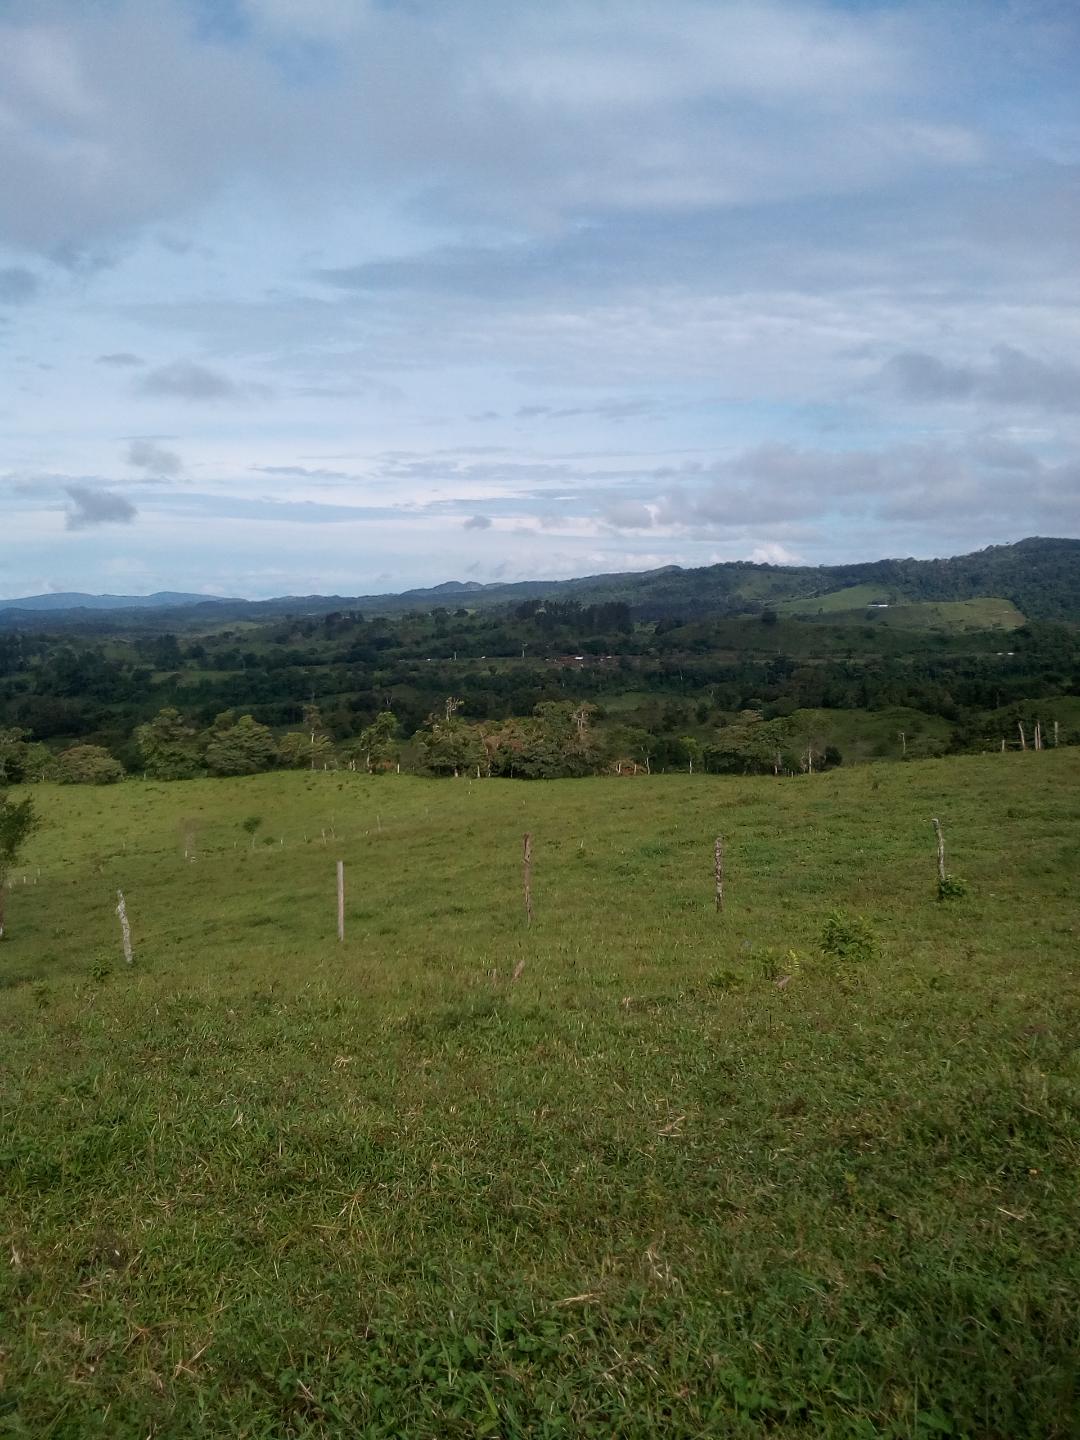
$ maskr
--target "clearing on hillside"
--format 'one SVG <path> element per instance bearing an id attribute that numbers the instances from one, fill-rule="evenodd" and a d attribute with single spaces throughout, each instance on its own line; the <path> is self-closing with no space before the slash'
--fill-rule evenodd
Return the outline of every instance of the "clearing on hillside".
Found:
<path id="1" fill-rule="evenodd" d="M 899 630 L 957 632 L 974 632 L 999 629 L 1012 630 L 1025 624 L 1025 616 L 1011 600 L 988 597 L 951 601 L 909 601 L 895 595 L 885 586 L 857 585 L 826 593 L 787 600 L 777 605 L 777 613 L 809 619 L 821 618 L 832 623 L 862 623 L 867 620 Z"/>

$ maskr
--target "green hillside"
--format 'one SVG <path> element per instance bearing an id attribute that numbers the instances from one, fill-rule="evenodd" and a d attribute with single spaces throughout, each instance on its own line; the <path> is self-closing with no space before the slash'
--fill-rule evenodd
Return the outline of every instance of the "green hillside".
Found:
<path id="1" fill-rule="evenodd" d="M 781 602 L 776 608 L 783 614 L 808 616 L 827 614 L 833 617 L 838 613 L 858 613 L 861 617 L 869 605 L 889 601 L 891 592 L 883 587 L 870 584 L 847 586 L 839 589 L 802 596 Z"/>
<path id="2" fill-rule="evenodd" d="M 779 613 L 807 619 L 823 618 L 832 623 L 863 624 L 868 621 L 893 629 L 907 631 L 975 632 L 999 629 L 1017 629 L 1025 623 L 1025 617 L 1010 600 L 989 596 L 976 599 L 935 601 L 909 601 L 890 599 L 891 591 L 870 585 L 860 585 L 783 602 L 777 608 Z"/>
<path id="3" fill-rule="evenodd" d="M 198 633 L 290 616 L 317 615 L 359 610 L 368 615 L 400 615 L 442 607 L 483 610 L 535 600 L 576 600 L 586 604 L 620 602 L 630 605 L 637 619 L 685 618 L 761 612 L 763 608 L 793 607 L 802 613 L 816 613 L 821 598 L 846 592 L 856 605 L 879 598 L 911 602 L 1004 598 L 1030 619 L 1080 621 L 1080 539 L 1035 537 L 963 555 L 930 560 L 886 559 L 829 566 L 775 565 L 738 560 L 693 569 L 672 565 L 649 571 L 592 575 L 568 580 L 529 580 L 483 584 L 453 582 L 391 594 L 286 596 L 262 601 L 216 600 L 157 610 L 113 610 L 88 615 L 85 609 L 38 611 L 0 608 L 0 629 L 36 630 L 94 625 L 101 633 L 137 628 L 150 631 L 177 630 Z"/>
<path id="4" fill-rule="evenodd" d="M 2 975 L 0 1417 L 10 1435 L 81 1437 L 984 1436 L 1067 1437 L 1076 1423 L 1080 1003 L 1075 879 L 1080 861 L 1080 750 L 885 765 L 791 779 L 678 776 L 521 784 L 296 772 L 229 780 L 32 789 L 44 820 L 9 895 Z M 965 895 L 938 901 L 931 817 L 937 815 Z M 121 887 L 132 919 L 136 964 L 123 965 L 115 905 Z M 525 926 L 520 845 L 532 833 L 534 925 Z M 726 836 L 726 910 L 713 908 L 713 840 Z M 347 940 L 335 940 L 335 862 L 345 860 Z"/>
<path id="5" fill-rule="evenodd" d="M 878 622 L 897 629 L 908 630 L 932 630 L 962 632 L 1017 629 L 1025 623 L 1025 617 L 1010 600 L 991 597 L 978 599 L 900 604 L 879 612 L 875 617 Z"/>

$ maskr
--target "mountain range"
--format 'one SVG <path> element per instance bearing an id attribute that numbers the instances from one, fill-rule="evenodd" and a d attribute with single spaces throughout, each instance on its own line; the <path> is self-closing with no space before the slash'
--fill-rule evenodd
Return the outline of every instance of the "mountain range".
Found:
<path id="1" fill-rule="evenodd" d="M 1008 602 L 1026 618 L 1080 622 L 1080 539 L 1033 537 L 942 560 L 890 559 L 820 567 L 731 562 L 696 568 L 669 566 L 649 571 L 593 575 L 574 579 L 483 583 L 450 580 L 436 586 L 389 594 L 287 596 L 257 601 L 174 592 L 129 596 L 59 593 L 0 601 L 0 623 L 6 628 L 85 623 L 91 610 L 94 622 L 188 626 L 289 615 L 316 615 L 345 610 L 377 615 L 458 604 L 473 609 L 536 599 L 573 599 L 585 603 L 625 601 L 637 618 L 652 619 L 761 612 L 772 608 L 809 617 L 864 614 L 871 607 L 994 599 Z"/>
<path id="2" fill-rule="evenodd" d="M 57 592 L 11 599 L 0 599 L 0 610 L 53 611 L 68 611 L 77 609 L 102 611 L 140 609 L 160 609 L 177 608 L 206 602 L 208 598 L 205 594 L 162 591 L 143 596 L 133 595 L 93 594 L 78 592 Z"/>

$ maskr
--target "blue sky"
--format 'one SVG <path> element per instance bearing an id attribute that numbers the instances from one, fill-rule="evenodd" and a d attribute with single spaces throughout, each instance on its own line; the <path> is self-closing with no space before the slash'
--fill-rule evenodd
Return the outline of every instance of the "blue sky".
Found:
<path id="1" fill-rule="evenodd" d="M 1080 6 L 1048 0 L 928 4 L 585 0 L 0 0 L 0 596 L 67 588 L 137 592 L 166 588 L 235 594 L 361 593 L 460 578 L 485 581 L 751 558 L 817 563 L 891 555 L 951 554 L 1032 534 L 1080 534 Z"/>

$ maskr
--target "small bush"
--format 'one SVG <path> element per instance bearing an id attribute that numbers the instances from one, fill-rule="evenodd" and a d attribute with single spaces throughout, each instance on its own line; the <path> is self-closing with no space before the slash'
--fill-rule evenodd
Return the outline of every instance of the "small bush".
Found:
<path id="1" fill-rule="evenodd" d="M 942 902 L 962 898 L 967 894 L 967 883 L 961 877 L 947 875 L 938 880 L 937 891 L 937 899 Z"/>
<path id="2" fill-rule="evenodd" d="M 791 979 L 798 975 L 802 967 L 801 958 L 795 950 L 789 950 L 782 953 L 770 947 L 757 954 L 755 966 L 758 977 L 763 980 L 775 982 L 782 979 Z"/>
<path id="3" fill-rule="evenodd" d="M 827 915 L 821 937 L 821 949 L 824 955 L 833 959 L 842 965 L 864 964 L 874 959 L 877 953 L 877 940 L 872 930 L 865 918 L 850 915 L 842 909 L 835 909 Z"/>
<path id="4" fill-rule="evenodd" d="M 740 973 L 729 968 L 718 967 L 708 974 L 706 983 L 712 988 L 720 990 L 734 989 L 742 983 L 744 978 Z"/>

